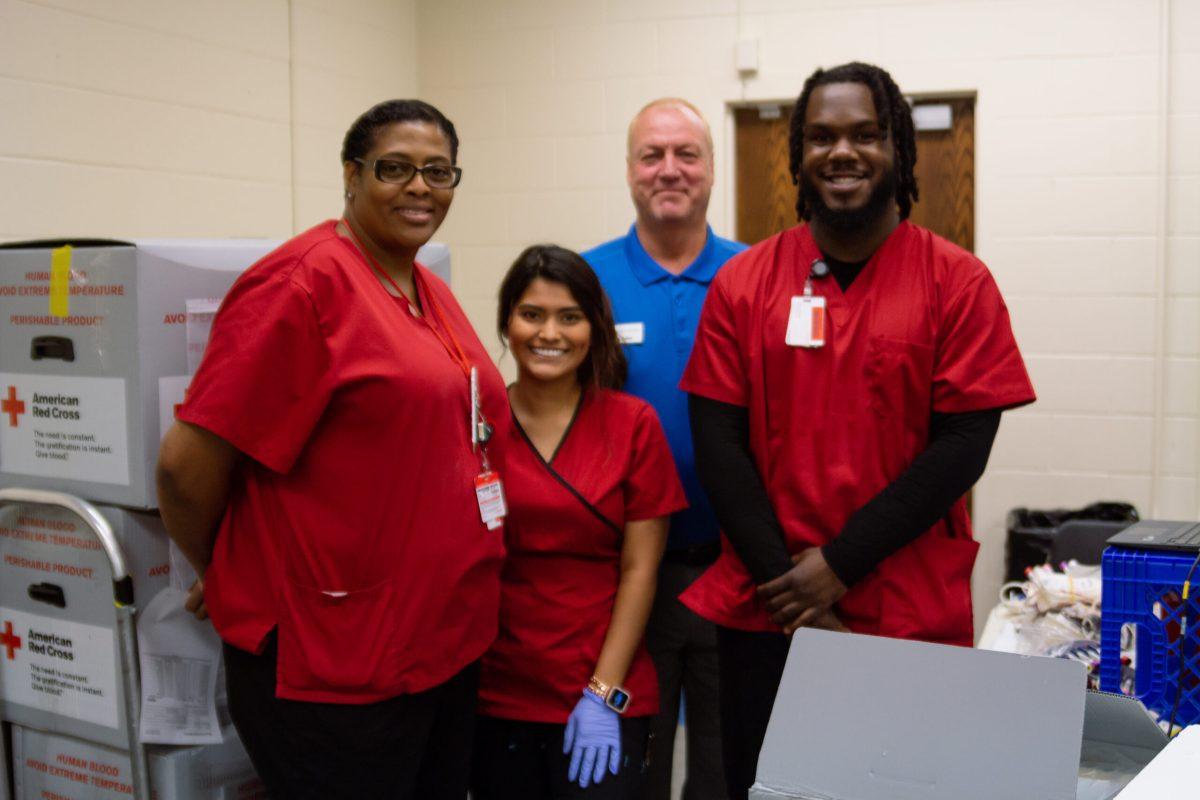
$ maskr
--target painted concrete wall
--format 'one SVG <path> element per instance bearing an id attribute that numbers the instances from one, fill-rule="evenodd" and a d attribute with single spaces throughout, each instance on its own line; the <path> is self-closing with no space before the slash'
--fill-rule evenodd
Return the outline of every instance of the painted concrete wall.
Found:
<path id="1" fill-rule="evenodd" d="M 341 211 L 340 139 L 354 117 L 379 99 L 416 94 L 416 3 L 385 0 L 207 0 L 0 0 L 0 236 L 0 240 L 48 236 L 285 236 Z"/>
<path id="2" fill-rule="evenodd" d="M 544 240 L 581 248 L 624 233 L 633 216 L 624 181 L 624 133 L 630 117 L 645 101 L 667 94 L 689 97 L 710 118 L 716 139 L 717 182 L 710 217 L 719 234 L 733 234 L 732 104 L 792 99 L 813 68 L 856 58 L 885 65 L 907 93 L 976 92 L 977 249 L 1004 289 L 1041 401 L 1005 417 L 987 475 L 976 489 L 976 517 L 984 550 L 975 576 L 980 613 L 992 605 L 1001 570 L 1004 513 L 1013 506 L 1071 506 L 1102 498 L 1133 501 L 1147 517 L 1200 517 L 1200 80 L 1200 3 L 1180 0 L 352 0 L 0 0 L 0 240 L 48 236 L 286 236 L 341 211 L 339 139 L 355 115 L 382 98 L 418 95 L 443 107 L 460 128 L 466 177 L 439 238 L 453 247 L 456 292 L 489 343 L 498 278 L 522 246 Z M 739 76 L 733 54 L 739 40 L 758 42 L 758 72 Z"/>

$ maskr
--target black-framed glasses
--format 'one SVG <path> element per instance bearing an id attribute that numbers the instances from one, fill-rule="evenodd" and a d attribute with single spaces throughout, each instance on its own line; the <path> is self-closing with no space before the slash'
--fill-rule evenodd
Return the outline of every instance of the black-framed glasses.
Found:
<path id="1" fill-rule="evenodd" d="M 461 180 L 463 170 L 459 167 L 441 164 L 432 164 L 420 167 L 405 161 L 381 158 L 368 161 L 361 158 L 353 159 L 365 167 L 373 169 L 375 177 L 382 182 L 401 185 L 405 185 L 419 173 L 427 186 L 436 189 L 448 189 L 456 187 Z"/>

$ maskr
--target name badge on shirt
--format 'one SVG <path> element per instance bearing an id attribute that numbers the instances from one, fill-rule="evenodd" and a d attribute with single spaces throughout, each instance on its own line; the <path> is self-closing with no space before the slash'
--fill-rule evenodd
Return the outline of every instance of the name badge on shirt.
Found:
<path id="1" fill-rule="evenodd" d="M 615 325 L 618 341 L 622 344 L 640 344 L 644 342 L 645 332 L 643 322 L 628 322 L 626 323 L 618 323 Z"/>
<path id="2" fill-rule="evenodd" d="M 506 502 L 500 477 L 496 472 L 489 470 L 478 475 L 474 480 L 475 490 L 482 520 L 489 530 L 494 530 L 502 526 L 507 512 Z"/>
<path id="3" fill-rule="evenodd" d="M 797 347 L 816 348 L 824 346 L 825 342 L 826 298 L 822 296 L 815 295 L 793 296 L 785 340 L 786 345 Z"/>

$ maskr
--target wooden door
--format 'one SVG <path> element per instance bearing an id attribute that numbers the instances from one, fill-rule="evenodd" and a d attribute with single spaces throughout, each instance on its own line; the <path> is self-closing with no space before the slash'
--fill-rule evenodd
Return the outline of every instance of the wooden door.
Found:
<path id="1" fill-rule="evenodd" d="M 737 239 L 752 244 L 796 224 L 795 204 L 797 191 L 789 175 L 788 128 L 792 105 L 766 106 L 766 114 L 758 107 L 740 108 L 735 111 L 736 145 Z M 948 130 L 923 130 L 917 132 L 917 162 L 915 170 L 920 198 L 910 215 L 913 221 L 972 251 L 974 244 L 974 98 L 969 98 L 922 99 L 914 105 L 950 105 L 952 124 Z"/>
<path id="2" fill-rule="evenodd" d="M 919 200 L 913 207 L 910 219 L 915 223 L 929 229 L 969 251 L 974 251 L 974 98 L 920 101 L 916 105 L 949 105 L 952 116 L 952 126 L 945 130 L 917 130 L 917 161 L 914 171 L 920 196 Z"/>

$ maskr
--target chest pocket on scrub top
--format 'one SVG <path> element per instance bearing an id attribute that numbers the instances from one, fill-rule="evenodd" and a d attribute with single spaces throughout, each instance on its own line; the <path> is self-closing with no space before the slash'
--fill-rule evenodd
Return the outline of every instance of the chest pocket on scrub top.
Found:
<path id="1" fill-rule="evenodd" d="M 932 375 L 934 348 L 930 345 L 885 337 L 878 336 L 870 338 L 864 372 L 868 390 L 868 406 L 878 417 L 902 423 L 927 420 L 931 409 Z"/>

